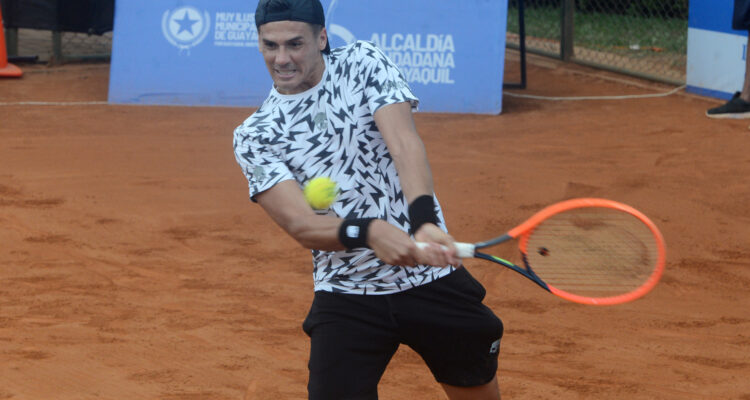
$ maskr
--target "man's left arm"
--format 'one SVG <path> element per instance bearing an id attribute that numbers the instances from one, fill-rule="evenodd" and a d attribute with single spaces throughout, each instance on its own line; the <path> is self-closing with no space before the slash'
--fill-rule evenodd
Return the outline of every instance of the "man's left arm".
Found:
<path id="1" fill-rule="evenodd" d="M 421 196 L 433 196 L 433 180 L 425 148 L 423 143 L 417 132 L 409 101 L 383 106 L 375 112 L 374 119 L 379 130 L 393 159 L 405 197 L 410 205 Z M 459 263 L 455 256 L 454 239 L 433 223 L 425 223 L 414 234 L 416 240 L 447 247 L 450 251 L 442 252 L 449 263 Z M 433 246 L 433 250 L 437 252 L 438 246 Z"/>
<path id="2" fill-rule="evenodd" d="M 384 106 L 375 111 L 374 118 L 377 126 L 382 135 L 395 164 L 404 194 L 409 204 L 421 195 L 433 195 L 433 180 L 425 148 L 417 132 L 413 117 L 410 103 L 403 102 Z"/>

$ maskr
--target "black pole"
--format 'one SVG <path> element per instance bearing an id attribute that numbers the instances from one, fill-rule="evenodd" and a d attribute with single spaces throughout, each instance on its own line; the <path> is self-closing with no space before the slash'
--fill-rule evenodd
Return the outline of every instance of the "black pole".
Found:
<path id="1" fill-rule="evenodd" d="M 525 29 L 525 13 L 524 0 L 519 0 L 519 31 L 520 41 L 519 48 L 520 52 L 521 72 L 521 80 L 520 89 L 525 89 L 527 84 L 526 63 L 526 49 L 525 36 L 526 38 Z"/>
<path id="2" fill-rule="evenodd" d="M 573 0 L 563 0 L 561 23 L 561 33 L 560 58 L 565 61 L 570 61 L 574 56 L 574 16 L 575 4 Z"/>
<path id="3" fill-rule="evenodd" d="M 520 83 L 504 83 L 502 88 L 509 89 L 525 89 L 527 84 L 526 61 L 525 25 L 524 0 L 518 0 L 518 12 L 519 34 L 520 67 L 521 81 Z"/>

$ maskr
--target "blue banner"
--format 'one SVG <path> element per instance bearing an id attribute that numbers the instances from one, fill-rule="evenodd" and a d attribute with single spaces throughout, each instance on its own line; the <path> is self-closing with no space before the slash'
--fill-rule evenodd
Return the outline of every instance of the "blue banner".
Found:
<path id="1" fill-rule="evenodd" d="M 687 91 L 713 97 L 728 99 L 734 92 L 742 90 L 744 78 L 747 53 L 748 32 L 732 30 L 732 20 L 734 5 L 734 0 L 691 0 L 689 4 L 688 52 L 687 67 Z"/>
<path id="2" fill-rule="evenodd" d="M 272 84 L 259 50 L 254 18 L 256 2 L 243 0 L 175 0 L 150 2 L 122 0 L 116 2 L 110 81 L 109 101 L 113 103 L 141 104 L 236 106 L 259 106 L 268 94 Z M 421 101 L 420 110 L 439 112 L 497 113 L 501 112 L 507 9 L 507 0 L 474 0 L 459 2 L 436 2 L 432 0 L 382 0 L 376 3 L 347 0 L 323 0 L 331 46 L 338 47 L 360 39 L 374 42 L 402 69 L 410 85 Z"/>
<path id="3" fill-rule="evenodd" d="M 746 35 L 748 31 L 740 31 L 732 29 L 732 21 L 734 0 L 691 0 L 689 4 L 689 16 L 688 25 L 693 28 L 740 35 Z"/>

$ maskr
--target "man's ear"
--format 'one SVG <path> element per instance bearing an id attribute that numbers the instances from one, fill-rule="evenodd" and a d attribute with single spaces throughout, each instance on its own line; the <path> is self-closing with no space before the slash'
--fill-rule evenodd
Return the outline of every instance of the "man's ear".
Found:
<path id="1" fill-rule="evenodd" d="M 322 51 L 325 49 L 328 43 L 327 31 L 325 27 L 322 27 L 319 36 L 319 50 Z"/>

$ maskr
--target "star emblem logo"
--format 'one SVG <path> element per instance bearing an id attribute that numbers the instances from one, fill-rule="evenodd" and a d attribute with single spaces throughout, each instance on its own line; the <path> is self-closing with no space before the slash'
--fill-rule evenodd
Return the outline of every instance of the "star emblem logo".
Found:
<path id="1" fill-rule="evenodd" d="M 162 30 L 164 35 L 168 42 L 177 47 L 182 51 L 186 51 L 202 42 L 208 34 L 210 29 L 211 19 L 208 12 L 199 10 L 191 6 L 185 6 L 170 10 L 165 11 L 162 17 Z"/>
<path id="2" fill-rule="evenodd" d="M 200 19 L 191 19 L 189 10 L 185 8 L 183 16 L 181 19 L 172 19 L 173 23 L 175 22 L 179 25 L 179 29 L 177 33 L 178 35 L 184 32 L 189 32 L 189 35 L 193 36 L 193 27 L 196 23 L 200 22 Z"/>

